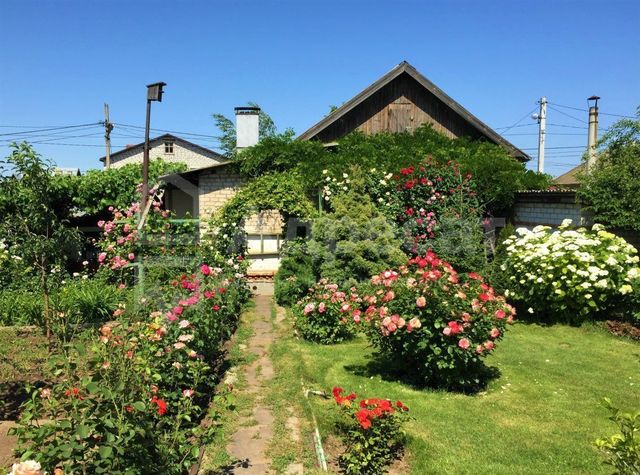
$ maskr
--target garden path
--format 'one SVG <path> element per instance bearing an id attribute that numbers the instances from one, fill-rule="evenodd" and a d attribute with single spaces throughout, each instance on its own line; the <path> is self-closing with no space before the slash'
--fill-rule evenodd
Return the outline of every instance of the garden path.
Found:
<path id="1" fill-rule="evenodd" d="M 230 473 L 248 475 L 259 475 L 276 473 L 270 469 L 271 460 L 267 453 L 270 442 L 274 435 L 274 416 L 264 399 L 269 381 L 273 378 L 274 370 L 272 362 L 268 355 L 269 349 L 275 338 L 274 326 L 271 317 L 271 296 L 259 295 L 253 297 L 256 305 L 255 310 L 256 317 L 252 324 L 253 334 L 248 343 L 247 350 L 258 357 L 244 369 L 247 385 L 241 390 L 255 396 L 251 416 L 244 416 L 240 419 L 237 431 L 232 437 L 227 449 L 228 453 L 237 461 Z M 294 475 L 302 472 L 302 466 L 298 464 L 292 464 L 288 468 L 286 473 Z"/>

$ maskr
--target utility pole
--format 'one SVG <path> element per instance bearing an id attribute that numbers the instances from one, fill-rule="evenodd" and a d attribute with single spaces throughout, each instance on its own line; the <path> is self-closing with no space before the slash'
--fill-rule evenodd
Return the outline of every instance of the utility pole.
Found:
<path id="1" fill-rule="evenodd" d="M 151 104 L 152 101 L 162 102 L 163 87 L 167 84 L 163 82 L 159 82 L 147 85 L 147 103 L 146 114 L 145 137 L 143 156 L 143 179 L 142 188 L 141 211 L 141 216 L 147 205 L 149 188 L 148 183 L 149 161 L 149 138 L 150 126 Z"/>
<path id="2" fill-rule="evenodd" d="M 545 150 L 546 128 L 547 102 L 547 98 L 542 96 L 539 102 L 540 106 L 539 114 L 537 114 L 537 117 L 539 125 L 539 132 L 538 155 L 538 164 L 537 171 L 540 173 L 544 173 L 544 158 Z"/>
<path id="3" fill-rule="evenodd" d="M 106 169 L 109 169 L 111 165 L 111 147 L 110 134 L 114 127 L 112 123 L 110 122 L 109 117 L 109 106 L 106 102 L 104 105 L 105 122 L 104 120 L 105 132 L 105 144 L 106 150 L 105 161 L 105 165 Z"/>
<path id="4" fill-rule="evenodd" d="M 601 97 L 595 96 L 588 97 L 589 109 L 588 135 L 587 154 L 587 173 L 591 173 L 596 163 L 597 156 L 596 155 L 596 146 L 598 138 L 598 101 Z M 591 105 L 591 101 L 594 101 L 594 106 Z"/>

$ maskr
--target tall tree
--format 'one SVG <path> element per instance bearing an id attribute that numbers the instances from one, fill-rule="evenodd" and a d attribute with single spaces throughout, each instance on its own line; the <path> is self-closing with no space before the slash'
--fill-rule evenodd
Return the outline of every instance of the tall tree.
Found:
<path id="1" fill-rule="evenodd" d="M 639 106 L 636 119 L 622 119 L 609 128 L 599 143 L 599 152 L 597 161 L 591 173 L 580 177 L 580 187 L 577 192 L 579 199 L 584 203 L 596 222 L 613 227 L 640 230 L 640 177 L 640 108 Z"/>
<path id="2" fill-rule="evenodd" d="M 51 334 L 51 313 L 50 298 L 52 283 L 52 271 L 56 266 L 63 267 L 72 255 L 76 255 L 80 247 L 80 237 L 78 231 L 69 227 L 65 217 L 69 209 L 60 209 L 60 181 L 53 176 L 51 163 L 44 162 L 27 142 L 12 145 L 12 154 L 0 163 L 0 206 L 2 217 L 0 224 L 0 237 L 8 242 L 14 255 L 18 255 L 39 274 L 44 303 L 44 327 L 48 338 Z"/>
<path id="3" fill-rule="evenodd" d="M 216 126 L 220 131 L 220 135 L 216 137 L 220 142 L 220 148 L 226 157 L 231 158 L 235 155 L 236 143 L 236 129 L 234 121 L 219 113 L 214 113 L 212 116 L 215 122 Z M 259 139 L 267 137 L 274 136 L 277 134 L 277 128 L 272 118 L 265 112 L 261 108 L 259 115 Z M 255 102 L 248 102 L 248 107 L 260 107 Z"/>

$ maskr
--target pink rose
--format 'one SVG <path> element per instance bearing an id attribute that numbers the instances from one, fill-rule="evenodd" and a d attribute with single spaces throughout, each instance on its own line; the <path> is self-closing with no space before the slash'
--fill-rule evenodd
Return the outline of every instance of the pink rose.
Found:
<path id="1" fill-rule="evenodd" d="M 200 268 L 200 270 L 202 274 L 207 276 L 211 274 L 211 269 L 208 265 L 204 264 L 202 264 Z"/>
<path id="2" fill-rule="evenodd" d="M 128 259 L 131 261 L 133 261 L 135 258 L 135 254 L 133 253 L 129 253 L 128 255 Z"/>
<path id="3" fill-rule="evenodd" d="M 490 335 L 492 338 L 496 338 L 500 336 L 500 330 L 494 327 L 491 331 L 490 334 Z"/>
<path id="4" fill-rule="evenodd" d="M 417 329 L 421 328 L 421 322 L 418 318 L 414 317 L 409 321 L 409 325 L 413 328 L 411 329 Z"/>
<path id="5" fill-rule="evenodd" d="M 484 343 L 484 347 L 489 351 L 492 351 L 495 347 L 495 346 L 494 342 L 490 341 L 488 341 Z"/>
<path id="6" fill-rule="evenodd" d="M 394 323 L 392 322 L 387 325 L 387 329 L 389 332 L 393 332 L 397 329 L 397 325 Z"/>
<path id="7" fill-rule="evenodd" d="M 102 263 L 103 262 L 104 262 L 107 256 L 106 252 L 101 252 L 98 257 L 98 262 Z"/>
<path id="8" fill-rule="evenodd" d="M 451 333 L 451 328 L 449 327 L 445 327 L 443 331 L 443 333 L 445 336 L 449 336 Z"/>
<path id="9" fill-rule="evenodd" d="M 423 296 L 421 296 L 416 299 L 416 305 L 420 308 L 422 308 L 426 306 L 426 298 Z"/>
<path id="10" fill-rule="evenodd" d="M 470 342 L 467 338 L 463 338 L 459 340 L 458 345 L 460 348 L 465 350 L 469 348 L 470 344 Z"/>
<path id="11" fill-rule="evenodd" d="M 498 319 L 502 319 L 506 316 L 505 311 L 500 309 L 495 312 L 495 317 Z"/>
<path id="12" fill-rule="evenodd" d="M 192 389 L 184 389 L 182 393 L 184 397 L 190 398 L 194 395 L 195 391 Z"/>
<path id="13" fill-rule="evenodd" d="M 188 328 L 190 326 L 190 322 L 186 320 L 181 320 L 179 323 L 179 327 L 183 329 L 186 328 Z"/>
<path id="14" fill-rule="evenodd" d="M 324 302 L 321 302 L 318 307 L 318 312 L 320 313 L 324 313 L 326 309 L 326 306 Z"/>
<path id="15" fill-rule="evenodd" d="M 104 226 L 105 222 L 104 220 L 99 220 L 101 221 L 98 221 L 97 225 L 100 229 L 101 228 Z"/>
<path id="16" fill-rule="evenodd" d="M 304 312 L 303 310 L 304 315 L 308 315 L 310 313 L 314 311 L 315 307 L 316 306 L 312 303 L 308 303 L 304 308 Z"/>
<path id="17" fill-rule="evenodd" d="M 477 345 L 476 349 L 476 353 L 480 354 L 484 351 L 484 347 L 481 345 Z"/>

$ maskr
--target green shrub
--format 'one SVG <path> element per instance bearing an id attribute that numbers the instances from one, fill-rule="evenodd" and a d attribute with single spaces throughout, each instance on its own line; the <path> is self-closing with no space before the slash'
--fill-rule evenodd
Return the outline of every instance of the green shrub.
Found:
<path id="1" fill-rule="evenodd" d="M 518 229 L 516 234 L 503 242 L 506 246 L 506 257 L 500 268 L 509 279 L 508 294 L 519 306 L 544 319 L 576 322 L 595 317 L 609 310 L 625 310 L 630 304 L 634 290 L 640 283 L 637 250 L 623 239 L 604 230 L 602 226 L 596 224 L 590 231 L 584 228 L 570 229 L 569 219 L 557 231 L 545 226 L 538 226 L 531 231 L 523 228 Z"/>
<path id="2" fill-rule="evenodd" d="M 377 475 L 386 473 L 389 465 L 396 459 L 400 458 L 403 452 L 404 436 L 402 425 L 408 418 L 408 408 L 400 400 L 393 403 L 388 399 L 362 398 L 356 403 L 357 396 L 354 392 L 343 397 L 343 389 L 335 386 L 333 390 L 334 399 L 343 412 L 343 418 L 338 427 L 342 432 L 345 440 L 346 449 L 339 459 L 339 463 L 345 474 L 360 475 Z"/>
<path id="3" fill-rule="evenodd" d="M 355 335 L 355 329 L 351 315 L 352 311 L 358 307 L 356 290 L 352 288 L 349 294 L 339 290 L 337 284 L 332 284 L 323 279 L 313 286 L 308 295 L 294 306 L 295 326 L 303 338 L 309 341 L 325 344 L 331 344 L 350 339 Z"/>
<path id="4" fill-rule="evenodd" d="M 431 253 L 409 260 L 409 267 L 401 267 L 398 271 L 388 270 L 373 278 L 369 287 L 360 290 L 362 309 L 351 314 L 355 322 L 363 322 L 364 329 L 373 345 L 380 350 L 381 359 L 388 365 L 400 366 L 407 370 L 407 376 L 419 383 L 437 387 L 468 390 L 480 387 L 485 383 L 485 370 L 482 359 L 493 351 L 504 334 L 507 323 L 511 322 L 516 311 L 476 273 L 460 274 L 450 265 Z"/>
<path id="5" fill-rule="evenodd" d="M 281 257 L 280 266 L 275 277 L 274 288 L 275 299 L 279 305 L 288 306 L 292 305 L 305 296 L 316 281 L 316 276 L 313 270 L 313 264 L 312 259 L 307 250 L 305 241 L 300 239 L 298 240 L 288 241 L 281 253 Z"/>
<path id="6" fill-rule="evenodd" d="M 606 454 L 608 458 L 605 463 L 613 466 L 617 475 L 636 475 L 640 473 L 640 410 L 633 413 L 623 413 L 616 407 L 612 403 L 609 398 L 605 398 L 602 405 L 609 410 L 611 415 L 609 419 L 618 426 L 620 433 L 606 438 L 601 438 L 595 441 L 595 445 Z"/>
<path id="7" fill-rule="evenodd" d="M 118 304 L 124 300 L 123 292 L 114 285 L 107 282 L 99 278 L 89 278 L 85 279 L 74 279 L 62 286 L 56 297 L 58 310 L 74 314 L 78 323 L 93 323 L 106 321 L 112 319 L 113 312 L 118 308 Z"/>
<path id="8" fill-rule="evenodd" d="M 0 324 L 9 326 L 12 325 L 42 325 L 44 308 L 43 302 L 41 294 L 23 290 L 5 290 L 0 292 Z"/>
<path id="9" fill-rule="evenodd" d="M 312 230 L 312 238 L 308 244 L 309 253 L 313 258 L 313 263 L 320 276 L 342 287 L 347 288 L 365 280 L 389 267 L 398 265 L 407 260 L 401 249 L 401 243 L 395 236 L 393 228 L 367 197 L 354 191 L 338 197 L 333 202 L 334 212 L 326 214 L 315 220 Z"/>

